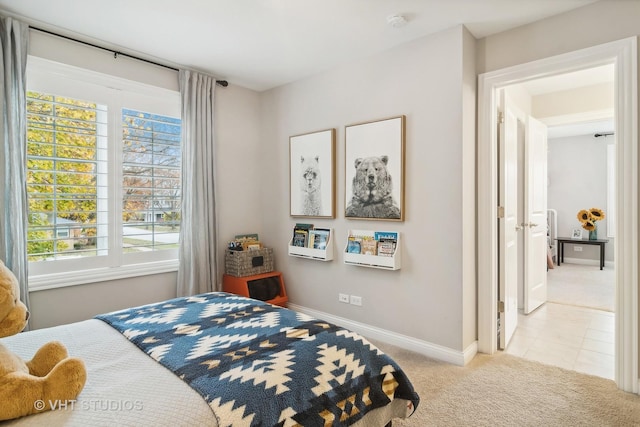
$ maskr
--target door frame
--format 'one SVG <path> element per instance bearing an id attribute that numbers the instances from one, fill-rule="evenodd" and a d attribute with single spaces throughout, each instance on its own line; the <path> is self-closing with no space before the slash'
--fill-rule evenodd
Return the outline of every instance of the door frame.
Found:
<path id="1" fill-rule="evenodd" d="M 477 226 L 478 294 L 478 351 L 491 354 L 497 351 L 497 305 L 498 261 L 497 148 L 497 91 L 507 86 L 535 79 L 613 63 L 615 67 L 615 128 L 617 149 L 616 154 L 616 209 L 615 216 L 617 227 L 614 249 L 616 266 L 615 379 L 617 386 L 624 391 L 639 393 L 638 352 L 638 180 L 637 37 L 625 39 L 502 69 L 479 75 L 478 84 L 478 222 Z"/>

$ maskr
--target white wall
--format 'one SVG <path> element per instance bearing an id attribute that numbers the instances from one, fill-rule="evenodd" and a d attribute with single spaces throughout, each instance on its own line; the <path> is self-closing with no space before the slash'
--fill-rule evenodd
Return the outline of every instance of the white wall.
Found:
<path id="1" fill-rule="evenodd" d="M 177 73 L 170 69 L 145 63 L 140 61 L 122 56 L 115 58 L 113 53 L 68 40 L 32 29 L 29 33 L 29 54 L 54 61 L 111 75 L 172 90 L 179 91 Z"/>
<path id="2" fill-rule="evenodd" d="M 504 32 L 478 40 L 477 69 L 478 73 L 483 73 L 586 48 L 640 34 L 638 23 L 640 16 L 640 2 L 633 0 L 604 0 Z"/>
<path id="3" fill-rule="evenodd" d="M 574 228 L 581 228 L 586 239 L 588 232 L 582 229 L 576 215 L 580 210 L 595 207 L 602 209 L 607 215 L 607 144 L 613 141 L 611 137 L 603 137 L 595 138 L 592 134 L 572 137 L 550 139 L 548 145 L 548 204 L 549 208 L 556 209 L 558 214 L 558 237 L 571 237 L 571 233 Z M 569 258 L 599 260 L 599 250 L 596 246 L 582 245 L 583 252 L 575 252 L 572 245 L 565 245 L 565 261 Z M 596 223 L 598 228 L 598 238 L 607 239 L 607 230 L 608 220 L 605 216 L 605 219 Z M 613 250 L 613 240 L 606 245 L 606 261 L 612 261 L 614 257 Z"/>
<path id="4" fill-rule="evenodd" d="M 461 352 L 476 340 L 475 289 L 475 75 L 473 60 L 475 42 L 461 26 L 437 34 L 264 93 L 262 99 L 264 167 L 270 178 L 264 185 L 263 212 L 265 242 L 275 248 L 276 264 L 283 273 L 290 300 L 299 305 L 388 330 Z M 406 114 L 406 155 L 405 222 L 348 220 L 344 218 L 345 170 L 344 155 L 344 125 L 396 116 Z M 334 127 L 337 131 L 337 219 L 312 219 L 314 225 L 335 228 L 337 257 L 333 262 L 317 262 L 287 256 L 287 245 L 293 225 L 301 219 L 289 218 L 289 136 Z M 344 265 L 341 254 L 350 228 L 397 231 L 402 232 L 402 268 L 396 272 Z M 362 307 L 338 303 L 338 292 L 362 296 Z"/>

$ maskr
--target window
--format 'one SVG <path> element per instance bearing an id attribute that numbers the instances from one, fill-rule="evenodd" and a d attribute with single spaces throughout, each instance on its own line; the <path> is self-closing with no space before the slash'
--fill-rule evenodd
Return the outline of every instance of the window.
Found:
<path id="1" fill-rule="evenodd" d="M 158 263 L 166 270 L 176 268 L 181 202 L 181 140 L 180 99 L 178 93 L 101 74 L 30 57 L 27 72 L 27 142 L 28 248 L 30 283 L 33 287 L 50 286 L 57 273 L 66 278 L 59 284 L 68 284 L 70 273 L 78 283 L 159 272 Z"/>
<path id="2" fill-rule="evenodd" d="M 153 250 L 161 250 L 177 247 L 180 223 L 181 183 L 181 131 L 179 119 L 145 113 L 127 109 L 123 113 L 123 161 L 122 165 L 123 177 L 123 246 L 125 252 Z"/>

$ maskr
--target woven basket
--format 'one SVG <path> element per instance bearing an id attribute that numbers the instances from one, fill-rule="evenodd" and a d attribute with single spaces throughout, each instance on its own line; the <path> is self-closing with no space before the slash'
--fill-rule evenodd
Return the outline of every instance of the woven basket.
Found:
<path id="1" fill-rule="evenodd" d="M 232 276 L 241 277 L 265 273 L 270 272 L 274 270 L 273 251 L 271 247 L 251 250 L 241 251 L 235 251 L 227 250 L 225 256 L 225 273 Z"/>

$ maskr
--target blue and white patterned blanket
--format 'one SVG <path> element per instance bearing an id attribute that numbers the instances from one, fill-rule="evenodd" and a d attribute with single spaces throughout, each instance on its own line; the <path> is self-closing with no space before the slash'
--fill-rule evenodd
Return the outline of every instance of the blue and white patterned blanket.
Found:
<path id="1" fill-rule="evenodd" d="M 189 297 L 185 297 L 96 316 L 115 328 L 147 354 L 172 371 L 202 395 L 212 409 L 221 426 L 333 426 L 350 425 L 363 417 L 368 411 L 385 405 L 397 397 L 413 401 L 414 411 L 420 399 L 405 375 L 394 361 L 358 334 L 300 313 L 251 299 L 220 292 L 215 292 Z"/>

